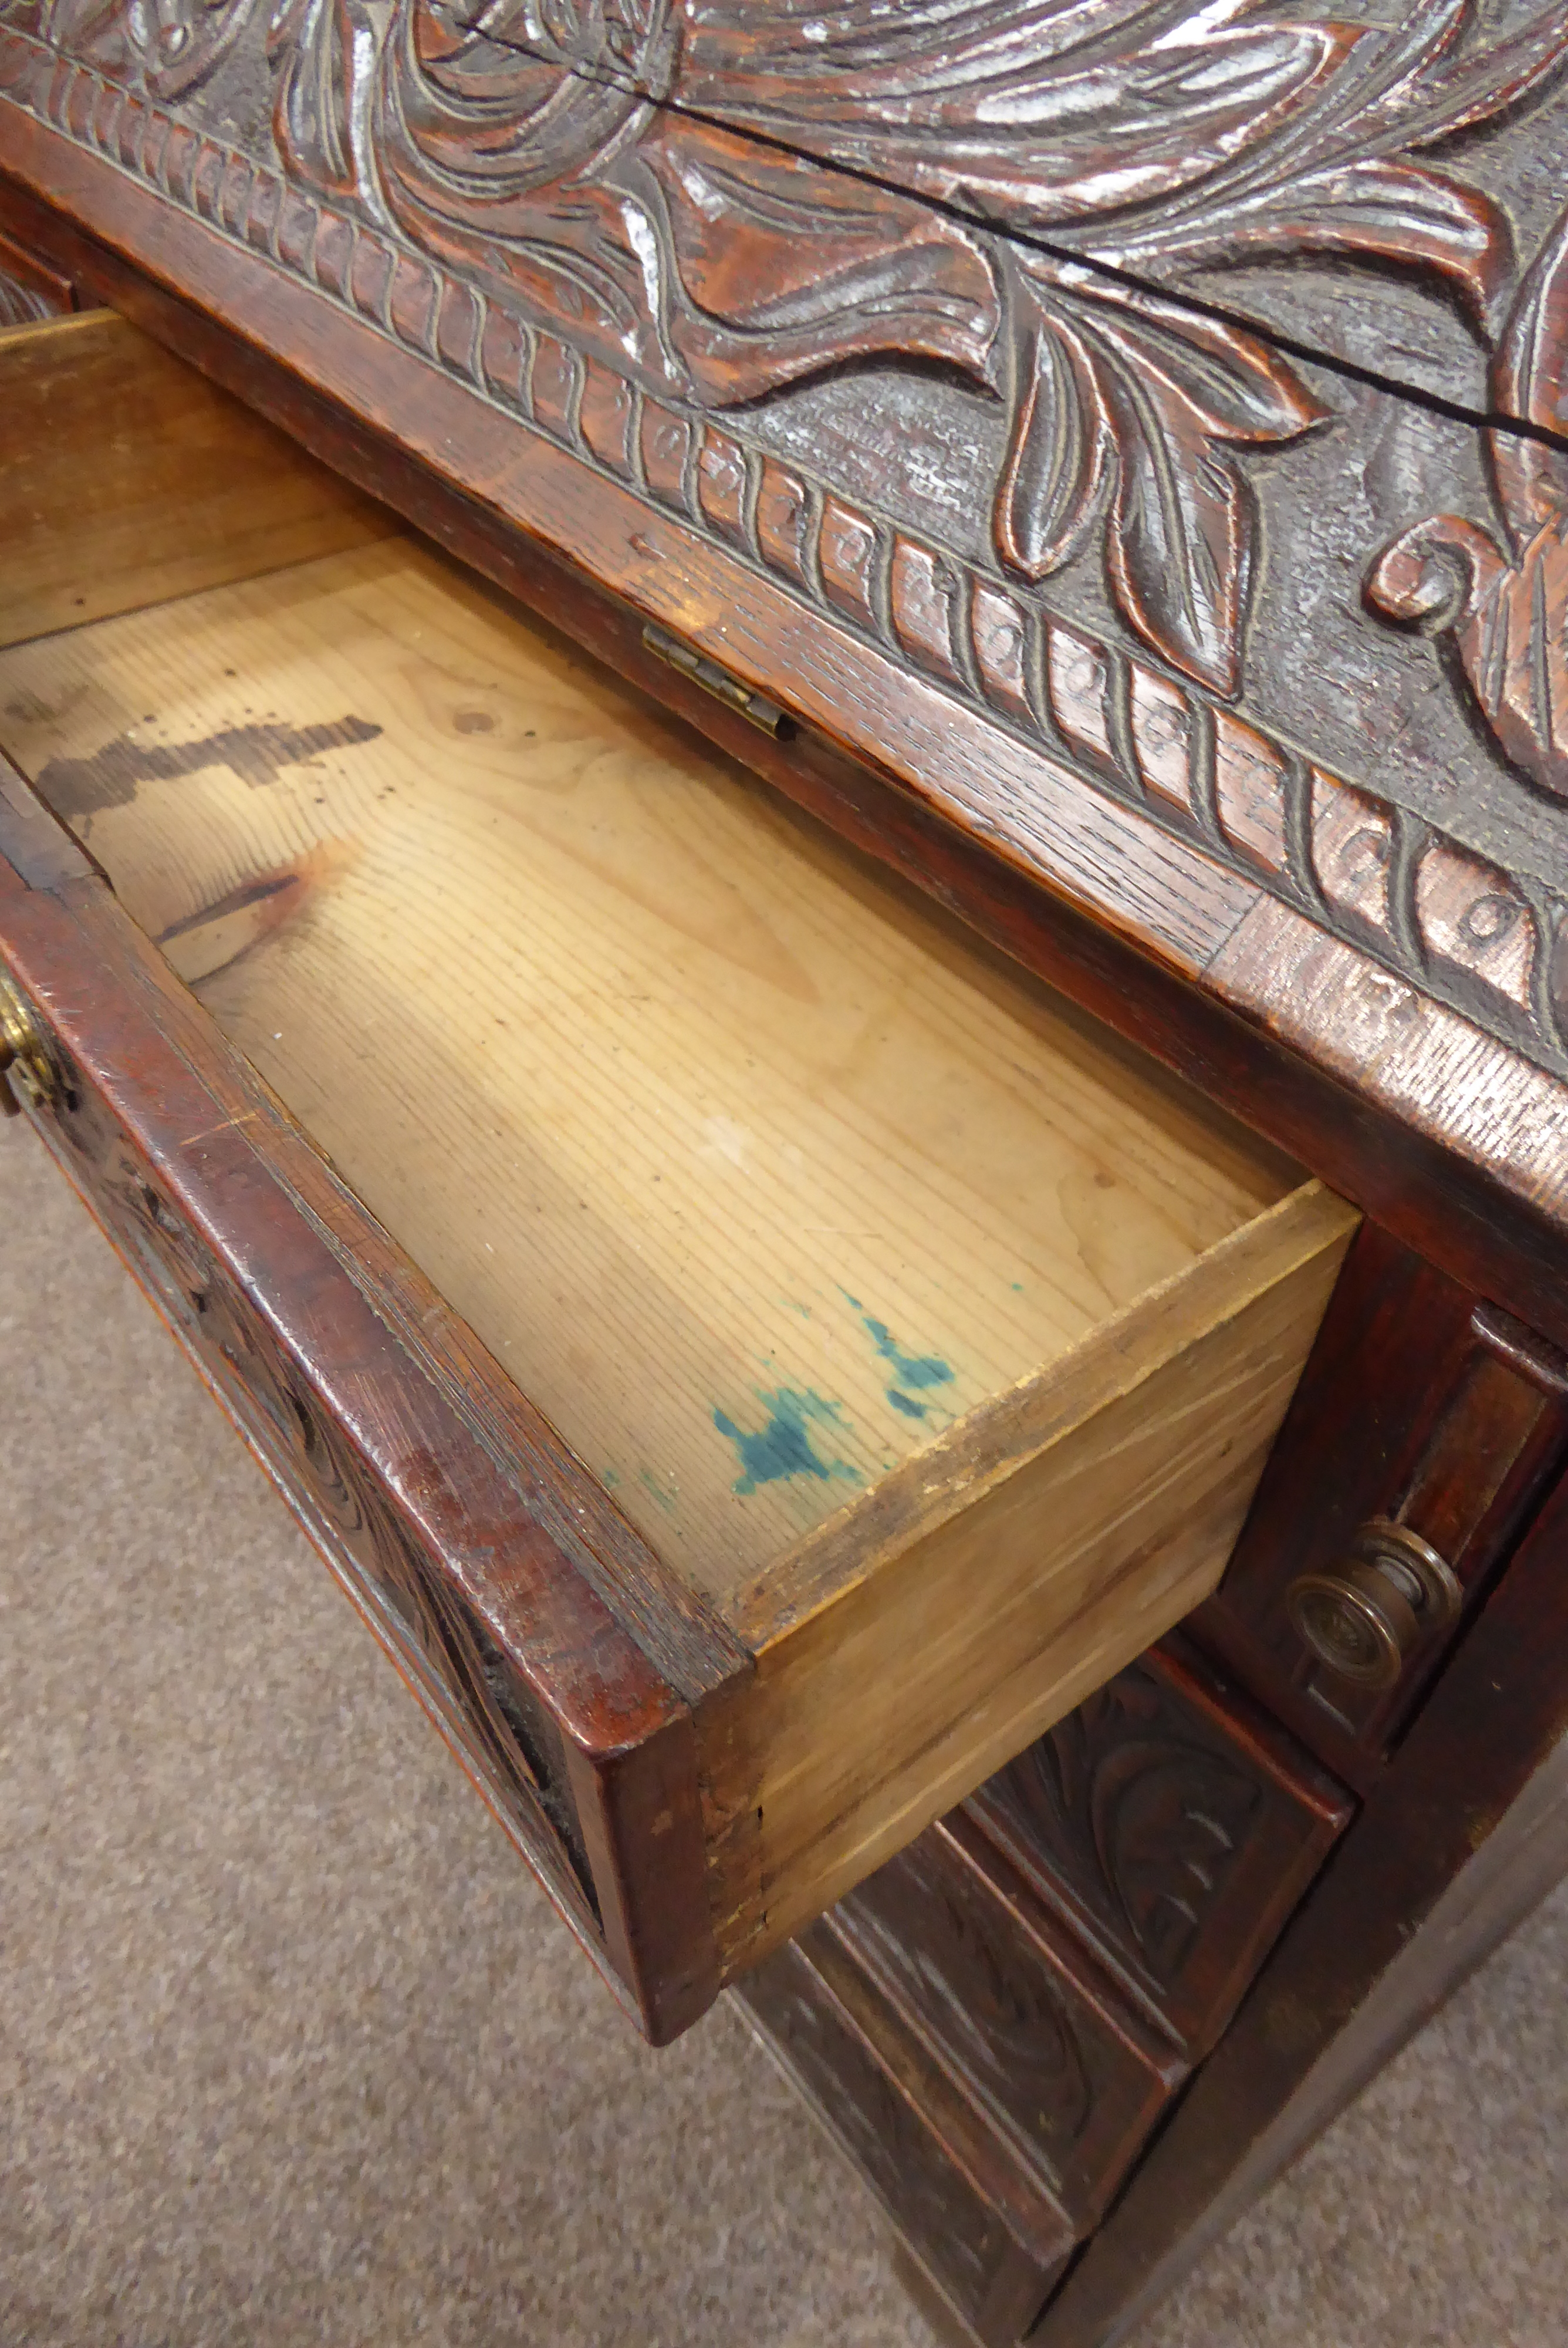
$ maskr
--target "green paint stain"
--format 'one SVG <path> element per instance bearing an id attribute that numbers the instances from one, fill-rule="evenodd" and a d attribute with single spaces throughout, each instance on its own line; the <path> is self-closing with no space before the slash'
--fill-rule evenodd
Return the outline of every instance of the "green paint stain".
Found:
<path id="1" fill-rule="evenodd" d="M 640 1471 L 638 1481 L 666 1513 L 673 1513 L 676 1504 L 675 1495 L 664 1486 L 649 1468 L 644 1468 Z"/>
<path id="2" fill-rule="evenodd" d="M 1015 1281 L 1011 1284 L 1012 1291 L 1015 1292 L 1022 1292 L 1023 1287 L 1023 1282 Z"/>
<path id="3" fill-rule="evenodd" d="M 866 1313 L 858 1300 L 841 1290 L 852 1310 L 859 1316 L 878 1354 L 889 1365 L 896 1386 L 918 1392 L 953 1382 L 955 1375 L 948 1364 L 938 1355 L 914 1356 L 904 1352 L 884 1323 Z M 925 1417 L 925 1408 L 890 1388 L 887 1399 L 908 1416 Z"/>
<path id="4" fill-rule="evenodd" d="M 856 1483 L 861 1480 L 856 1469 L 841 1459 L 824 1460 L 814 1447 L 808 1420 L 833 1425 L 839 1423 L 839 1407 L 812 1392 L 784 1388 L 757 1392 L 757 1398 L 770 1416 L 758 1432 L 744 1431 L 717 1406 L 712 1412 L 713 1426 L 736 1447 L 743 1473 L 732 1488 L 738 1496 L 749 1496 L 764 1484 L 804 1475 L 823 1481 L 837 1475 Z"/>
<path id="5" fill-rule="evenodd" d="M 605 1468 L 601 1474 L 600 1480 L 606 1488 L 613 1490 L 620 1483 L 619 1474 L 612 1468 Z"/>

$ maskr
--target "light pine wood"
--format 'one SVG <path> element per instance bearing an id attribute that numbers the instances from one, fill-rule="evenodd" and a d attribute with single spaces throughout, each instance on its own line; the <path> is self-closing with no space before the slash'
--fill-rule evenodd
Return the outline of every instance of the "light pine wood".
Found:
<path id="1" fill-rule="evenodd" d="M 107 870 L 126 905 L 354 1186 L 668 1560 L 740 1632 L 759 1667 L 701 1716 L 713 1902 L 727 1972 L 784 1939 L 1190 1610 L 1217 1581 L 1357 1219 L 1268 1148 L 852 855 L 415 541 L 393 539 L 0 651 L 0 742 Z"/>
<path id="2" fill-rule="evenodd" d="M 895 1470 L 867 1504 L 847 1510 L 744 1594 L 730 1618 L 760 1660 L 741 1735 L 755 1801 L 737 1815 L 719 1874 L 730 1897 L 721 1935 L 737 1972 L 819 1913 L 1210 1595 L 1223 1571 L 1358 1217 L 1331 1193 L 1310 1182 L 1118 1315 L 1062 1360 L 978 1411 L 934 1449 Z"/>
<path id="3" fill-rule="evenodd" d="M 1197 1258 L 1289 1187 L 1283 1162 L 783 813 L 770 798 L 411 543 L 396 541 L 14 650 L 0 668 L 8 749 L 108 870 L 121 897 L 351 1181 L 670 1560 L 722 1605 L 896 1466 Z"/>
<path id="4" fill-rule="evenodd" d="M 379 538 L 399 527 L 395 516 L 351 490 L 242 406 L 109 311 L 94 312 L 0 329 L 0 412 L 5 440 L 0 476 L 0 645 Z"/>

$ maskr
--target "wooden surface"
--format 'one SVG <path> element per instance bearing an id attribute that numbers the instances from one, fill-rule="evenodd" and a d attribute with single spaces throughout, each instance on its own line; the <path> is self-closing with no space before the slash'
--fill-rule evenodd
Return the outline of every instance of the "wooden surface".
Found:
<path id="1" fill-rule="evenodd" d="M 0 332 L 42 319 L 70 314 L 77 306 L 74 288 L 68 280 L 6 237 L 0 235 Z"/>
<path id="2" fill-rule="evenodd" d="M 1514 257 L 1537 252 L 1558 221 L 1568 39 L 1559 9 L 1535 2 L 1502 15 L 1427 0 L 1338 17 L 1323 6 L 1237 22 L 1192 2 L 1148 23 L 1135 8 L 1108 11 L 1091 67 L 1071 39 L 1054 39 L 1032 18 L 978 8 L 937 35 L 927 12 L 853 0 L 829 18 L 833 75 L 811 19 L 760 33 L 743 0 L 682 0 L 675 38 L 662 29 L 641 48 L 619 19 L 556 35 L 548 19 L 507 29 L 504 44 L 611 86 L 637 88 L 671 113 L 753 132 L 784 150 L 845 167 L 879 189 L 925 194 L 981 230 L 1003 222 L 1027 245 L 1038 280 L 1062 300 L 1055 331 L 1092 310 L 1085 260 L 1102 279 L 1198 295 L 1211 313 L 1216 348 L 1314 349 L 1367 367 L 1401 389 L 1510 417 L 1528 412 L 1506 395 L 1488 403 L 1485 355 L 1497 338 Z"/>
<path id="3" fill-rule="evenodd" d="M 715 1808 L 716 1925 L 730 1970 L 786 1936 L 1204 1596 L 1217 1579 L 1325 1303 L 1354 1217 L 1202 1104 L 859 866 L 424 551 L 397 541 L 28 643 L 0 656 L 9 747 L 223 1028 L 658 1551 L 760 1658 L 744 1709 L 710 1724 L 715 1779 L 745 1794 Z"/>
<path id="4" fill-rule="evenodd" d="M 995 767 L 1020 744 L 1071 770 L 1077 799 L 1146 808 L 1171 850 L 1186 846 L 1413 990 L 1560 1076 L 1568 1066 L 1552 955 L 1562 843 L 1549 735 L 1532 749 L 1501 723 L 1484 746 L 1399 599 L 1365 602 L 1362 583 L 1413 522 L 1450 511 L 1480 531 L 1491 456 L 1474 427 L 1301 366 L 1202 314 L 1070 267 L 1037 273 L 1016 238 L 960 229 L 921 200 L 659 111 L 601 150 L 594 141 L 638 107 L 477 37 L 451 131 L 456 152 L 498 116 L 514 121 L 518 152 L 559 103 L 565 181 L 525 172 L 500 214 L 430 190 L 431 152 L 389 97 L 401 60 L 374 92 L 372 139 L 389 142 L 396 228 L 355 224 L 324 157 L 336 150 L 326 126 L 367 62 L 342 50 L 325 17 L 290 29 L 271 59 L 303 108 L 273 155 L 198 148 L 220 81 L 259 71 L 228 54 L 243 8 L 219 13 L 172 84 L 149 86 L 121 17 L 62 81 L 24 29 L 6 33 L 5 168 L 130 253 L 157 250 L 159 273 L 453 484 L 572 552 L 595 575 L 749 673 L 816 722 L 812 680 L 825 652 L 837 673 L 823 723 L 901 772 L 910 724 L 925 734 L 917 783 L 1021 861 L 1037 858 L 1039 785 Z M 724 180 L 705 212 L 677 193 L 645 267 L 628 228 L 647 191 L 702 181 L 705 158 Z M 993 736 L 992 767 L 979 795 L 949 794 L 953 712 L 980 714 Z M 690 562 L 661 579 L 660 510 L 675 516 L 724 574 L 711 604 Z M 175 99 L 180 172 L 150 187 L 119 161 L 163 137 Z M 607 277 L 594 301 L 566 301 L 577 242 L 601 233 Z M 1151 891 L 1163 917 L 1202 887 L 1199 864 L 1179 853 Z M 1081 342 L 1095 395 L 1053 470 L 1052 417 L 1071 417 Z M 1100 876 L 1122 924 L 1146 918 L 1151 890 L 1127 873 Z M 852 686 L 845 658 L 871 644 L 892 671 Z M 877 394 L 857 400 L 843 361 L 878 362 Z M 451 36 L 410 0 L 411 47 Z M 567 453 L 573 494 L 558 502 L 543 448 Z M 650 288 L 658 282 L 680 315 L 665 340 Z M 1344 861 L 1356 840 L 1393 881 Z M 1416 1028 L 1403 1021 L 1400 1057 L 1419 1059 Z M 272 254 L 258 279 L 243 244 Z"/>
<path id="5" fill-rule="evenodd" d="M 671 1581 L 493 1362 L 313 1149 L 67 841 L 46 854 L 20 779 L 0 767 L 0 956 L 46 1035 L 57 1096 L 35 1116 L 45 1139 L 251 1444 L 551 1896 L 656 2041 L 676 2034 L 703 2009 L 717 1989 L 692 1714 L 748 1667 L 743 1652 Z"/>
<path id="6" fill-rule="evenodd" d="M 1514 1804 L 1542 1825 L 1530 1788 L 1540 1772 L 1559 1809 L 1567 1701 L 1562 1667 L 1568 1594 L 1561 1565 L 1568 1532 L 1568 1485 L 1559 1481 L 1399 1750 L 1221 2042 L 1101 2234 L 1090 2246 L 1032 2338 L 1043 2348 L 1094 2348 L 1134 2335 L 1152 2278 L 1167 2289 L 1182 2271 L 1184 2241 L 1202 2245 L 1201 2224 L 1299 2090 L 1306 2108 L 1293 2149 L 1327 2124 L 1354 2090 L 1355 2068 L 1336 2061 L 1336 2047 L 1369 2008 L 1384 2048 L 1429 2013 L 1446 1983 L 1443 1924 L 1423 1950 L 1421 1933 L 1448 1891 L 1501 1832 L 1506 1859 L 1522 1857 L 1508 1830 Z M 1463 1924 L 1463 1963 L 1474 1965 L 1522 1912 L 1503 1875 Z M 1266 2172 L 1249 2168 L 1254 2191 Z"/>
<path id="7" fill-rule="evenodd" d="M 0 645 L 384 536 L 397 525 L 384 510 L 333 482 L 287 441 L 108 312 L 94 311 L 71 319 L 0 327 L 0 408 L 6 460 L 0 480 Z"/>
<path id="8" fill-rule="evenodd" d="M 1553 1350 L 1368 1225 L 1358 1234 L 1220 1591 L 1187 1628 L 1346 1782 L 1367 1790 L 1379 1779 L 1386 1753 L 1413 1714 L 1568 1453 L 1568 1380 Z M 1286 1594 L 1299 1572 L 1339 1570 L 1358 1527 L 1374 1518 L 1399 1519 L 1431 1543 L 1452 1567 L 1466 1596 L 1461 1619 L 1427 1631 L 1391 1689 L 1360 1688 L 1316 1663 L 1290 1622 Z"/>
<path id="9" fill-rule="evenodd" d="M 1191 2058 L 1199 2060 L 1218 2039 L 1271 1944 L 1354 1814 L 1346 1794 L 1257 1707 L 1177 1640 L 1128 1667 L 989 1780 L 966 1807 L 966 1815 L 1003 1849 L 1039 1892 L 1177 2033 Z"/>
<path id="10" fill-rule="evenodd" d="M 1009 1864 L 960 1815 L 927 1831 L 837 1905 L 807 1941 L 831 1931 L 880 1988 L 894 2012 L 954 2077 L 1083 2234 L 1092 2228 L 1188 2071 L 1187 2061 L 1173 2036 L 1139 2009 L 1079 1941 L 1050 1916 Z"/>
<path id="11" fill-rule="evenodd" d="M 584 634 L 778 783 L 1002 938 L 1012 953 L 1080 991 L 1104 1015 L 1220 1089 L 1230 1103 L 1317 1162 L 1338 1187 L 1472 1284 L 1568 1336 L 1568 1288 L 1561 1243 L 1560 1086 L 1440 1001 L 1446 965 L 1424 951 L 1395 983 L 1374 951 L 1326 935 L 1321 910 L 1298 914 L 1221 871 L 1211 858 L 1095 784 L 1088 793 L 1065 736 L 1044 758 L 911 672 L 907 662 L 792 608 L 788 592 L 736 566 L 718 541 L 577 463 L 548 438 L 529 440 L 527 469 L 509 468 L 493 408 L 404 349 L 334 314 L 330 372 L 309 355 L 313 296 L 285 277 L 268 280 L 270 332 L 296 359 L 290 370 L 232 342 L 220 324 L 236 287 L 231 251 L 117 180 L 117 220 L 149 223 L 214 310 L 213 321 L 163 294 L 57 217 L 13 194 L 30 234 L 167 337 L 490 572 Z M 809 720 L 790 745 L 774 745 L 648 656 L 641 644 L 640 605 L 734 665 L 743 637 Z M 630 609 L 507 524 L 524 495 L 531 522 L 631 601 Z M 95 186 L 89 160 L 49 149 L 57 194 L 75 204 Z M 1194 983 L 1175 990 L 1161 975 L 1174 969 Z"/>
<path id="12" fill-rule="evenodd" d="M 421 551 L 398 543 L 15 649 L 0 668 L 9 750 L 111 874 L 122 901 L 372 1206 L 671 1560 L 725 1603 L 809 1529 L 994 1395 L 1043 1370 L 1282 1195 L 1289 1171 L 1229 1126 L 771 810 L 765 800 Z M 847 1535 L 845 1559 L 804 1587 L 839 1587 L 861 1542 Z"/>
<path id="13" fill-rule="evenodd" d="M 1008 2348 L 1030 2320 L 1072 2248 L 1071 2223 L 1020 2171 L 1006 2145 L 988 2131 L 916 2040 L 891 2029 L 885 2002 L 836 1940 L 818 1932 L 806 1948 L 791 1946 L 768 1960 L 739 1994 L 748 2018 L 825 2127 L 879 2199 L 904 2240 L 917 2242 L 940 2291 L 984 2348 Z"/>
<path id="14" fill-rule="evenodd" d="M 1348 1231 L 1343 1205 L 1310 1186 L 1212 1251 L 1194 1271 L 1100 1333 L 1059 1377 L 1031 1381 L 863 1503 L 864 1554 L 856 1553 L 854 1516 L 824 1529 L 836 1550 L 844 1587 L 762 1640 L 755 1610 L 727 1617 L 759 1654 L 746 1735 L 753 1742 L 764 1811 L 756 1878 L 747 1870 L 748 1820 L 738 1820 L 730 1869 L 743 1902 L 722 1936 L 768 1946 L 835 1899 L 1193 1609 L 1218 1581 L 1343 1253 Z M 930 1529 L 899 1522 L 908 1485 L 929 1507 Z M 774 1622 L 792 1586 L 787 1561 L 768 1598 Z M 1088 1407 L 1072 1369 L 1095 1373 Z"/>

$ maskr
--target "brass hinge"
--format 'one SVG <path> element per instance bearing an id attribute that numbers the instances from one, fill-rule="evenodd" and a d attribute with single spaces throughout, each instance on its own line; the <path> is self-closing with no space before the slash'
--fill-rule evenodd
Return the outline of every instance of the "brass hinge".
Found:
<path id="1" fill-rule="evenodd" d="M 782 707 L 658 624 L 650 623 L 642 630 L 645 648 L 774 738 L 784 737 L 791 723 Z"/>

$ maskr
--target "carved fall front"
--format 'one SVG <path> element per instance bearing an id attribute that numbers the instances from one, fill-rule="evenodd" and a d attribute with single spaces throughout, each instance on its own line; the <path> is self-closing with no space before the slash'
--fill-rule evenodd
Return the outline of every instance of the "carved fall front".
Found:
<path id="1" fill-rule="evenodd" d="M 1283 480 L 1315 461 L 1304 440 L 1333 433 L 1295 362 L 1248 332 L 1109 276 L 1165 238 L 1194 254 L 1356 253 L 1450 292 L 1482 340 L 1503 314 L 1494 367 L 1560 435 L 1561 370 L 1550 332 L 1549 254 L 1521 273 L 1502 214 L 1464 175 L 1476 128 L 1518 114 L 1568 57 L 1568 20 L 1539 6 L 1504 39 L 1458 0 L 1427 0 L 1389 25 L 1336 26 L 1102 0 L 1055 8 L 720 5 L 494 7 L 474 25 L 416 0 L 286 0 L 268 21 L 254 0 L 0 0 L 0 85 L 8 98 L 333 305 L 473 387 L 505 430 L 518 417 L 569 451 L 1083 779 L 1140 808 L 1394 973 L 1553 1068 L 1568 1067 L 1562 894 L 1535 865 L 1495 859 L 1226 704 L 1242 688 L 1260 459 Z M 1409 610 L 1396 565 L 1368 589 L 1372 618 L 1451 626 L 1461 689 L 1514 771 L 1556 792 L 1564 668 L 1555 448 L 1501 434 L 1492 453 L 1512 517 L 1501 540 L 1480 520 L 1436 523 L 1421 541 L 1441 561 Z M 881 510 L 754 414 L 810 377 L 874 367 L 878 445 L 897 466 L 899 399 L 916 368 L 938 369 L 1006 420 L 980 452 L 974 550 Z M 1096 561 L 1112 603 L 1166 664 L 1131 655 L 1116 630 L 1067 623 Z M 1029 809 L 989 810 L 1028 860 Z M 238 103 L 256 126 L 237 148 L 225 132 Z M 1081 555 L 1047 602 L 1039 580 Z"/>
<path id="2" fill-rule="evenodd" d="M 945 366 L 1006 408 L 1006 450 L 993 485 L 989 538 L 1000 570 L 1029 583 L 1056 571 L 1098 537 L 1111 600 L 1134 632 L 1179 670 L 1228 697 L 1239 689 L 1256 527 L 1247 455 L 1293 441 L 1326 415 L 1291 361 L 1256 335 L 1105 274 L 1149 262 L 1338 252 L 1418 272 L 1447 286 L 1484 334 L 1512 275 L 1507 225 L 1486 196 L 1427 151 L 1522 99 L 1562 63 L 1568 40 L 1561 9 L 1541 9 L 1507 36 L 1482 36 L 1462 0 L 1427 0 L 1395 26 L 1307 20 L 1125 0 L 927 10 L 879 0 L 589 0 L 569 7 L 429 0 L 282 0 L 267 26 L 275 146 L 287 175 L 460 271 L 466 283 L 559 322 L 577 344 L 709 410 L 731 408 L 844 364 L 874 360 Z M 184 97 L 228 55 L 257 0 L 48 0 L 12 10 L 56 46 L 168 100 Z"/>

